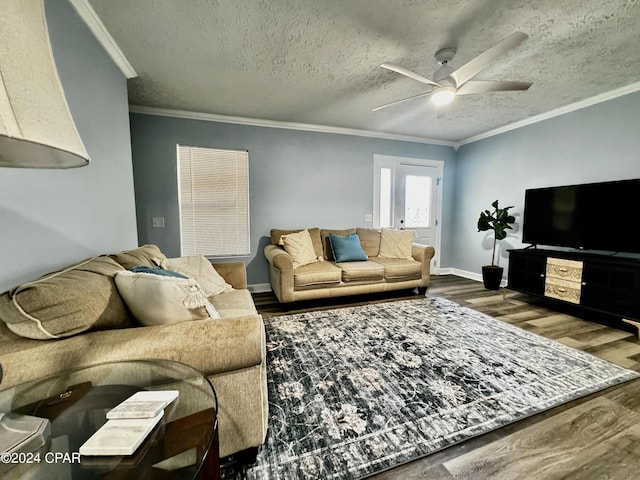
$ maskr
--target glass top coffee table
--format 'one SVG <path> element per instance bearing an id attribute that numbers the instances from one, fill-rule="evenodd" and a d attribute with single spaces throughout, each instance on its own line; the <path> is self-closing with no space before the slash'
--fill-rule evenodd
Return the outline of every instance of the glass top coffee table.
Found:
<path id="1" fill-rule="evenodd" d="M 55 375 L 22 384 L 0 391 L 0 414 L 7 414 L 5 418 L 24 419 L 21 415 L 45 418 L 50 421 L 49 430 L 42 435 L 46 443 L 36 450 L 10 455 L 0 453 L 0 479 L 58 480 L 101 479 L 115 480 L 136 479 L 161 479 L 174 480 L 217 479 L 220 474 L 218 451 L 217 402 L 214 389 L 206 377 L 196 370 L 182 363 L 162 360 L 137 360 L 105 363 L 63 371 Z M 165 408 L 163 417 L 133 454 L 124 456 L 84 456 L 79 453 L 80 446 L 107 421 L 105 413 L 135 393 L 143 390 L 178 390 L 178 398 Z"/>

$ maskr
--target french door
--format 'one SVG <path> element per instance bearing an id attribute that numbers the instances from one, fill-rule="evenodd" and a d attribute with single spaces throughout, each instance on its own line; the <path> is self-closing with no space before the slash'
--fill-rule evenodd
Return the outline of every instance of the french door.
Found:
<path id="1" fill-rule="evenodd" d="M 408 229 L 416 231 L 416 242 L 434 246 L 436 250 L 432 266 L 436 274 L 439 265 L 440 239 L 441 197 L 443 162 L 408 158 L 374 155 L 374 226 L 380 228 L 389 228 Z"/>

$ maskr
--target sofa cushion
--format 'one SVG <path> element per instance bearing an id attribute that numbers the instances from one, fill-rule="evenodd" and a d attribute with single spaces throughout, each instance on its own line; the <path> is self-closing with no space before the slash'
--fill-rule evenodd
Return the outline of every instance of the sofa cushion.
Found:
<path id="1" fill-rule="evenodd" d="M 373 257 L 378 256 L 380 250 L 381 234 L 379 230 L 375 229 L 357 228 L 357 233 L 360 239 L 361 244 L 365 252 L 368 257 Z"/>
<path id="2" fill-rule="evenodd" d="M 370 261 L 356 261 L 354 262 L 341 262 L 336 264 L 342 271 L 342 280 L 345 282 L 363 281 L 374 282 L 382 281 L 384 278 L 384 268 L 381 264 Z"/>
<path id="3" fill-rule="evenodd" d="M 330 233 L 329 237 L 332 254 L 335 262 L 350 262 L 365 261 L 367 260 L 367 256 L 362 247 L 357 233 L 344 236 L 341 236 Z"/>
<path id="4" fill-rule="evenodd" d="M 166 268 L 196 280 L 207 296 L 216 295 L 232 290 L 232 288 L 216 270 L 208 259 L 201 255 L 181 257 L 167 259 L 166 264 Z"/>
<path id="5" fill-rule="evenodd" d="M 318 286 L 336 284 L 340 283 L 342 276 L 342 270 L 330 262 L 322 261 L 300 267 L 294 270 L 294 287 L 305 287 L 317 285 Z"/>
<path id="6" fill-rule="evenodd" d="M 370 260 L 384 267 L 384 276 L 387 281 L 397 281 L 417 279 L 421 278 L 422 272 L 422 263 L 412 259 L 411 260 L 394 258 L 387 258 L 375 257 Z"/>
<path id="7" fill-rule="evenodd" d="M 15 334 L 28 338 L 42 340 L 68 337 L 91 329 L 95 330 L 120 328 L 132 325 L 132 316 L 119 294 L 113 278 L 117 272 L 124 271 L 123 267 L 107 256 L 98 256 L 20 286 L 0 296 L 0 317 Z"/>
<path id="8" fill-rule="evenodd" d="M 415 232 L 411 230 L 396 230 L 383 228 L 381 234 L 380 250 L 378 256 L 382 258 L 393 258 L 412 259 L 412 243 L 415 236 Z"/>
<path id="9" fill-rule="evenodd" d="M 299 232 L 281 236 L 281 240 L 284 246 L 285 251 L 291 256 L 294 269 L 299 267 L 305 265 L 319 261 L 321 258 L 316 255 L 310 235 L 307 229 Z"/>
<path id="10" fill-rule="evenodd" d="M 132 250 L 124 251 L 116 254 L 108 255 L 114 260 L 123 267 L 128 270 L 136 266 L 158 267 L 163 266 L 167 259 L 157 246 L 152 244 L 147 244 L 143 246 Z"/>
<path id="11" fill-rule="evenodd" d="M 250 293 L 248 289 L 239 289 L 237 290 L 233 290 L 209 297 L 209 299 L 222 318 L 233 318 L 248 315 L 257 314 L 257 312 Z"/>
<path id="12" fill-rule="evenodd" d="M 324 256 L 322 241 L 320 234 L 320 229 L 316 227 L 317 228 L 308 228 L 307 230 L 311 238 L 317 258 L 318 257 L 326 258 Z M 281 241 L 281 237 L 288 234 L 301 232 L 304 229 L 293 230 L 271 229 L 271 241 L 273 245 L 278 245 L 283 246 L 283 243 Z"/>
<path id="13" fill-rule="evenodd" d="M 330 261 L 334 260 L 331 250 L 330 242 L 329 238 L 329 234 L 333 233 L 333 234 L 341 236 L 346 236 L 357 232 L 353 227 L 349 229 L 321 229 L 320 232 L 324 254 L 324 258 Z"/>
<path id="14" fill-rule="evenodd" d="M 45 342 L 23 338 L 0 344 L 0 359 L 4 372 L 2 387 L 9 386 L 52 374 L 69 368 L 98 363 L 136 359 L 166 359 L 185 363 L 208 375 L 248 368 L 260 364 L 262 357 L 264 327 L 260 317 L 253 314 L 245 316 L 227 319 L 184 322 L 177 324 L 88 332 L 73 337 Z"/>
<path id="15" fill-rule="evenodd" d="M 183 278 L 139 272 L 121 271 L 116 275 L 115 282 L 119 292 L 136 319 L 144 326 L 160 325 L 212 318 L 219 318 L 220 316 L 208 300 L 202 289 L 195 280 L 188 278 Z"/>

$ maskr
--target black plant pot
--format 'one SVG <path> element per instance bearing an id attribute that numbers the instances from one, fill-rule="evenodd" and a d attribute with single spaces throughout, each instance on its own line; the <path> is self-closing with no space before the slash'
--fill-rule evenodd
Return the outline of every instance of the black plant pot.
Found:
<path id="1" fill-rule="evenodd" d="M 499 290 L 504 268 L 496 266 L 483 266 L 482 269 L 484 288 L 491 290 Z"/>

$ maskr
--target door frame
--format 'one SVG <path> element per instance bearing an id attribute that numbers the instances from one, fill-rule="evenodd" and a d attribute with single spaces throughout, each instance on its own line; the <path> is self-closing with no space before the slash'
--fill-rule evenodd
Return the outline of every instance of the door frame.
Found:
<path id="1" fill-rule="evenodd" d="M 436 182 L 435 235 L 435 254 L 432 260 L 432 274 L 438 274 L 440 269 L 440 264 L 442 220 L 442 201 L 444 161 L 408 157 L 404 157 L 374 154 L 373 163 L 374 172 L 373 177 L 373 228 L 380 228 L 380 168 L 391 168 L 391 178 L 392 190 L 395 190 L 395 176 L 396 168 L 401 165 L 409 165 L 436 168 L 437 172 Z M 392 191 L 390 208 L 391 207 L 393 213 L 395 205 L 395 191 Z"/>

